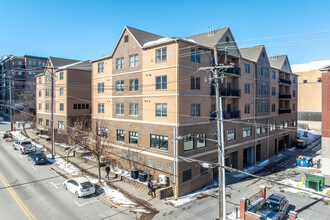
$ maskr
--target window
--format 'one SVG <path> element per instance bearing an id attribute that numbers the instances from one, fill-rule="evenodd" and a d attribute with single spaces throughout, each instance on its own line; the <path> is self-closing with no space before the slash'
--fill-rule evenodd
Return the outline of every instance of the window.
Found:
<path id="1" fill-rule="evenodd" d="M 138 161 L 138 156 L 136 155 L 134 155 L 133 158 L 134 161 Z"/>
<path id="2" fill-rule="evenodd" d="M 38 119 L 38 124 L 41 125 L 43 125 L 43 119 L 41 118 Z"/>
<path id="3" fill-rule="evenodd" d="M 285 121 L 284 124 L 284 128 L 287 128 L 288 126 L 288 121 Z"/>
<path id="4" fill-rule="evenodd" d="M 276 94 L 276 88 L 274 87 L 272 87 L 272 96 L 275 96 Z"/>
<path id="5" fill-rule="evenodd" d="M 171 172 L 173 171 L 173 167 L 172 164 L 168 164 L 167 162 L 166 167 L 166 171 Z"/>
<path id="6" fill-rule="evenodd" d="M 39 103 L 39 110 L 43 109 L 42 108 L 42 103 Z"/>
<path id="7" fill-rule="evenodd" d="M 166 48 L 157 49 L 156 52 L 156 63 L 165 62 L 167 61 L 167 48 L 165 47 Z"/>
<path id="8" fill-rule="evenodd" d="M 108 128 L 102 127 L 97 127 L 97 134 L 102 137 L 105 138 L 109 137 L 108 136 Z"/>
<path id="9" fill-rule="evenodd" d="M 165 136 L 152 134 L 150 136 L 150 147 L 153 148 L 164 150 L 168 150 L 168 136 Z"/>
<path id="10" fill-rule="evenodd" d="M 36 64 L 36 61 L 33 61 L 33 65 L 35 68 Z"/>
<path id="11" fill-rule="evenodd" d="M 245 94 L 250 94 L 250 84 L 245 84 Z"/>
<path id="12" fill-rule="evenodd" d="M 269 93 L 269 86 L 265 86 L 264 89 L 265 87 L 265 94 L 268 95 Z"/>
<path id="13" fill-rule="evenodd" d="M 206 142 L 205 137 L 206 139 L 206 134 L 197 134 L 197 148 L 201 148 L 206 146 Z"/>
<path id="14" fill-rule="evenodd" d="M 104 104 L 103 103 L 99 103 L 98 106 L 98 113 L 99 113 L 103 114 L 104 112 Z M 78 107 L 79 109 L 79 106 Z"/>
<path id="15" fill-rule="evenodd" d="M 244 139 L 244 137 L 248 137 L 252 136 L 252 127 L 250 126 L 248 127 L 243 127 L 243 134 L 242 135 Z"/>
<path id="16" fill-rule="evenodd" d="M 130 110 L 130 115 L 138 115 L 139 105 L 136 103 L 132 103 L 134 104 L 130 104 L 130 109 L 129 112 Z"/>
<path id="17" fill-rule="evenodd" d="M 30 61 L 28 62 L 30 67 L 32 66 L 32 61 Z"/>
<path id="18" fill-rule="evenodd" d="M 129 91 L 138 91 L 138 79 L 131 79 L 129 82 Z"/>
<path id="19" fill-rule="evenodd" d="M 245 73 L 250 73 L 250 64 L 246 63 L 245 64 Z"/>
<path id="20" fill-rule="evenodd" d="M 200 104 L 191 104 L 191 116 L 194 117 L 199 117 L 200 115 Z"/>
<path id="21" fill-rule="evenodd" d="M 124 59 L 122 56 L 121 58 L 117 58 L 116 61 L 116 69 L 119 70 L 120 70 L 124 69 Z"/>
<path id="22" fill-rule="evenodd" d="M 261 66 L 258 66 L 258 74 L 259 76 L 263 76 L 263 70 Z"/>
<path id="23" fill-rule="evenodd" d="M 60 72 L 60 80 L 63 80 L 64 78 L 64 72 Z"/>
<path id="24" fill-rule="evenodd" d="M 46 121 L 46 126 L 49 126 L 50 123 L 48 122 L 50 122 L 47 118 Z"/>
<path id="25" fill-rule="evenodd" d="M 269 69 L 267 68 L 265 68 L 264 74 L 265 72 L 265 77 L 269 77 Z"/>
<path id="26" fill-rule="evenodd" d="M 124 142 L 125 140 L 125 131 L 123 130 L 117 129 L 117 141 L 119 141 Z"/>
<path id="27" fill-rule="evenodd" d="M 275 79 L 276 77 L 276 72 L 274 71 L 272 71 L 272 79 Z"/>
<path id="28" fill-rule="evenodd" d="M 104 93 L 104 83 L 98 83 L 98 93 Z"/>
<path id="29" fill-rule="evenodd" d="M 191 49 L 191 62 L 200 63 L 200 54 L 199 50 L 192 48 Z"/>
<path id="30" fill-rule="evenodd" d="M 258 106 L 258 113 L 262 113 L 263 111 L 263 106 L 264 105 L 260 104 Z"/>
<path id="31" fill-rule="evenodd" d="M 39 77 L 39 84 L 43 83 L 42 82 L 42 77 Z"/>
<path id="32" fill-rule="evenodd" d="M 32 73 L 30 72 L 28 73 L 29 77 L 32 77 Z"/>
<path id="33" fill-rule="evenodd" d="M 73 104 L 73 109 L 89 109 L 89 104 Z"/>
<path id="34" fill-rule="evenodd" d="M 293 104 L 293 111 L 295 111 L 295 104 Z"/>
<path id="35" fill-rule="evenodd" d="M 152 167 L 153 167 L 153 160 L 151 159 L 147 159 L 147 166 Z"/>
<path id="36" fill-rule="evenodd" d="M 264 125 L 258 125 L 257 128 L 257 135 L 266 133 L 266 126 Z"/>
<path id="37" fill-rule="evenodd" d="M 184 136 L 183 140 L 184 142 L 184 151 L 186 151 L 193 150 L 194 148 L 194 137 L 192 136 Z"/>
<path id="38" fill-rule="evenodd" d="M 50 93 L 49 89 L 46 89 L 45 92 L 45 96 L 49 96 L 50 94 Z"/>
<path id="39" fill-rule="evenodd" d="M 200 90 L 200 77 L 191 77 L 191 90 Z"/>
<path id="40" fill-rule="evenodd" d="M 62 121 L 58 121 L 58 129 L 59 129 L 63 130 L 64 128 L 64 122 Z"/>
<path id="41" fill-rule="evenodd" d="M 46 105 L 45 109 L 48 110 L 49 110 L 49 103 L 46 103 Z"/>
<path id="42" fill-rule="evenodd" d="M 64 104 L 62 103 L 60 103 L 60 111 L 64 111 Z"/>
<path id="43" fill-rule="evenodd" d="M 191 179 L 192 177 L 192 169 L 187 169 L 189 170 L 184 170 L 183 172 L 182 179 L 183 177 L 182 182 L 185 182 Z"/>
<path id="44" fill-rule="evenodd" d="M 297 96 L 296 95 L 295 90 L 293 90 L 293 97 Z"/>
<path id="45" fill-rule="evenodd" d="M 117 104 L 116 105 L 116 114 L 119 115 L 123 115 L 124 113 L 124 103 L 119 103 Z"/>
<path id="46" fill-rule="evenodd" d="M 228 129 L 227 132 L 227 142 L 232 141 L 234 141 L 236 138 L 236 129 Z"/>
<path id="47" fill-rule="evenodd" d="M 167 76 L 165 75 L 163 76 L 156 76 L 156 90 L 166 90 L 167 88 Z"/>
<path id="48" fill-rule="evenodd" d="M 263 94 L 263 86 L 261 85 L 259 85 L 258 90 L 258 94 Z"/>
<path id="49" fill-rule="evenodd" d="M 63 96 L 64 92 L 64 88 L 62 86 L 60 89 L 60 96 Z"/>
<path id="50" fill-rule="evenodd" d="M 130 131 L 129 134 L 129 143 L 138 144 L 138 133 L 136 132 Z"/>
<path id="51" fill-rule="evenodd" d="M 284 121 L 280 122 L 280 129 L 283 129 L 284 127 Z"/>
<path id="52" fill-rule="evenodd" d="M 98 62 L 98 73 L 103 73 L 104 71 L 104 62 L 100 62 L 99 64 Z"/>
<path id="53" fill-rule="evenodd" d="M 264 112 L 267 113 L 269 112 L 269 104 L 265 104 L 264 107 Z"/>
<path id="54" fill-rule="evenodd" d="M 167 117 L 167 104 L 163 103 L 161 104 L 156 104 L 156 116 L 161 117 Z"/>
<path id="55" fill-rule="evenodd" d="M 139 59 L 138 54 L 133 54 L 135 55 L 130 55 L 129 58 L 130 63 L 129 66 L 132 67 L 137 67 L 139 62 Z"/>
<path id="56" fill-rule="evenodd" d="M 49 81 L 49 75 L 48 75 L 44 78 L 46 79 L 46 83 L 50 82 Z"/>
<path id="57" fill-rule="evenodd" d="M 270 124 L 270 131 L 275 131 L 276 130 L 276 126 L 275 122 L 271 123 Z"/>
<path id="58" fill-rule="evenodd" d="M 127 43 L 129 39 L 129 37 L 130 36 L 126 35 L 124 37 L 124 43 Z"/>
<path id="59" fill-rule="evenodd" d="M 163 168 L 163 163 L 161 161 L 157 161 L 156 164 L 156 168 L 162 170 Z"/>
<path id="60" fill-rule="evenodd" d="M 230 39 L 229 37 L 226 37 L 226 43 L 229 43 Z"/>
<path id="61" fill-rule="evenodd" d="M 307 83 L 307 80 L 303 80 L 303 83 Z"/>
<path id="62" fill-rule="evenodd" d="M 245 114 L 250 114 L 250 104 L 245 104 Z"/>
<path id="63" fill-rule="evenodd" d="M 275 112 L 276 104 L 272 104 L 272 112 Z"/>
<path id="64" fill-rule="evenodd" d="M 116 92 L 123 92 L 124 90 L 124 80 L 120 80 L 122 81 L 116 81 Z"/>
<path id="65" fill-rule="evenodd" d="M 43 96 L 42 95 L 42 91 L 40 89 L 39 91 L 39 97 Z"/>
<path id="66" fill-rule="evenodd" d="M 293 76 L 293 83 L 294 85 L 296 81 L 296 77 L 294 76 Z"/>

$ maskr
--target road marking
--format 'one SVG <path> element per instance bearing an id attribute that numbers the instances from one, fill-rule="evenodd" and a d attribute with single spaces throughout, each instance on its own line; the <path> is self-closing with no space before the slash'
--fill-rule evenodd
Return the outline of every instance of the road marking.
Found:
<path id="1" fill-rule="evenodd" d="M 53 182 L 49 182 L 57 189 L 59 189 L 59 187 L 55 184 Z"/>
<path id="2" fill-rule="evenodd" d="M 0 172 L 0 179 L 5 186 L 6 188 L 15 200 L 25 214 L 28 218 L 30 220 L 36 220 L 35 216 L 31 213 L 29 209 L 26 207 L 22 201 L 18 196 L 11 186 L 8 184 L 6 180 Z"/>
<path id="3" fill-rule="evenodd" d="M 81 204 L 80 204 L 74 200 L 74 202 L 77 206 L 82 207 L 82 206 L 96 202 L 99 202 L 99 200 L 96 200 L 88 202 Z"/>
<path id="4" fill-rule="evenodd" d="M 34 166 L 31 166 L 36 172 L 37 170 Z"/>

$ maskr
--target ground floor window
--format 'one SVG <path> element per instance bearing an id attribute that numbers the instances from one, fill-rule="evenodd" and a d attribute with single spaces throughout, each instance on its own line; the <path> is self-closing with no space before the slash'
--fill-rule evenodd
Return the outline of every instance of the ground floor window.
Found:
<path id="1" fill-rule="evenodd" d="M 185 182 L 191 179 L 192 177 L 192 170 L 190 169 L 186 170 L 184 170 L 183 173 L 183 177 L 182 182 Z"/>
<path id="2" fill-rule="evenodd" d="M 46 126 L 49 126 L 49 121 L 50 120 L 46 119 Z"/>
<path id="3" fill-rule="evenodd" d="M 150 167 L 153 167 L 153 160 L 152 159 L 148 159 L 147 161 L 147 165 Z"/>
<path id="4" fill-rule="evenodd" d="M 156 165 L 157 169 L 163 170 L 161 169 L 163 169 L 163 163 L 161 161 L 157 161 Z"/>
<path id="5" fill-rule="evenodd" d="M 59 129 L 63 130 L 64 128 L 64 122 L 62 121 L 58 121 L 58 129 Z"/>
<path id="6" fill-rule="evenodd" d="M 117 129 L 117 141 L 121 141 L 124 142 L 125 140 L 125 131 L 123 130 Z"/>
<path id="7" fill-rule="evenodd" d="M 129 134 L 129 143 L 138 144 L 138 133 L 136 132 L 130 131 Z"/>
<path id="8" fill-rule="evenodd" d="M 172 164 L 167 164 L 166 167 L 166 171 L 171 172 L 172 172 L 173 168 Z"/>
<path id="9" fill-rule="evenodd" d="M 105 138 L 109 137 L 108 136 L 108 128 L 102 127 L 97 127 L 97 134 L 102 137 Z"/>
<path id="10" fill-rule="evenodd" d="M 38 119 L 38 124 L 41 125 L 43 125 L 43 119 L 41 118 Z"/>
<path id="11" fill-rule="evenodd" d="M 248 137 L 252 136 L 252 127 L 250 126 L 248 127 L 243 127 L 243 137 Z"/>
<path id="12" fill-rule="evenodd" d="M 230 141 L 234 141 L 236 138 L 236 134 L 235 136 L 236 132 L 236 129 L 228 129 L 227 132 L 227 141 L 229 142 Z"/>

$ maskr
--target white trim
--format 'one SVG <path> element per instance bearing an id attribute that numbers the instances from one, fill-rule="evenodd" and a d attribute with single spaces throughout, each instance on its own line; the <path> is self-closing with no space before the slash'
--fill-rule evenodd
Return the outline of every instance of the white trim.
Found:
<path id="1" fill-rule="evenodd" d="M 89 113 L 85 114 L 66 114 L 58 113 L 54 113 L 54 115 L 63 116 L 69 117 L 72 116 L 76 116 L 91 115 Z M 49 115 L 52 113 L 41 112 L 37 112 L 37 116 L 39 114 L 44 114 Z"/>
<path id="2" fill-rule="evenodd" d="M 93 117 L 93 120 L 105 120 L 114 121 L 127 122 L 132 123 L 149 124 L 157 125 L 168 126 L 176 126 L 176 124 L 174 123 L 169 123 L 157 121 L 153 122 L 153 121 L 134 120 L 130 119 L 126 119 L 112 118 L 105 118 Z"/>

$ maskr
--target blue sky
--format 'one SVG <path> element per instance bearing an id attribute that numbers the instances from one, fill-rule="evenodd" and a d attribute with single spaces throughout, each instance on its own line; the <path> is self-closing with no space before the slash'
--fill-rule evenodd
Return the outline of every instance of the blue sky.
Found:
<path id="1" fill-rule="evenodd" d="M 168 37 L 184 37 L 206 32 L 212 24 L 216 27 L 230 27 L 234 36 L 240 47 L 265 44 L 269 56 L 273 55 L 288 54 L 291 64 L 320 60 L 330 59 L 330 1 L 324 0 L 307 1 L 303 0 L 283 0 L 271 1 L 265 0 L 187 1 L 141 1 L 81 0 L 0 0 L 1 11 L 0 16 L 1 23 L 0 30 L 0 55 L 12 54 L 17 55 L 26 54 L 40 56 L 53 56 L 84 60 L 97 58 L 111 53 L 120 34 L 125 25 Z M 300 34 L 327 31 L 323 33 L 257 40 L 251 39 Z"/>

